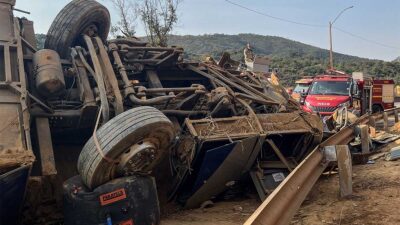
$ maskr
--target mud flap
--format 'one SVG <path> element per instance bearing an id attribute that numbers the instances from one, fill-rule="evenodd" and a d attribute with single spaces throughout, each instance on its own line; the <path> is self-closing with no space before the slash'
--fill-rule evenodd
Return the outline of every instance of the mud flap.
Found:
<path id="1" fill-rule="evenodd" d="M 199 206 L 203 202 L 212 198 L 221 193 L 228 188 L 230 183 L 237 182 L 250 168 L 260 151 L 264 140 L 265 136 L 254 136 L 240 140 L 212 149 L 208 150 L 205 154 L 195 181 L 192 186 L 192 195 L 187 200 L 185 204 L 185 208 L 194 208 Z"/>
<path id="2" fill-rule="evenodd" d="M 30 166 L 21 166 L 4 174 L 0 175 L 0 225 L 5 225 L 18 224 L 19 216 L 24 200 L 25 192 L 29 175 L 30 170 Z"/>

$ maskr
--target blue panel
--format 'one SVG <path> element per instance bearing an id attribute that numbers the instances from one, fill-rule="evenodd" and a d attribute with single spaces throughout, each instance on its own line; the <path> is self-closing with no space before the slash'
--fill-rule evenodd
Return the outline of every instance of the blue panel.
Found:
<path id="1" fill-rule="evenodd" d="M 236 146 L 237 142 L 236 142 L 228 144 L 213 149 L 207 150 L 202 161 L 197 177 L 195 181 L 192 189 L 192 193 L 196 192 L 212 174 L 216 171 L 233 149 Z"/>
<path id="2" fill-rule="evenodd" d="M 18 224 L 19 214 L 23 204 L 25 191 L 29 174 L 30 166 L 23 166 L 25 167 L 20 167 L 4 174 L 0 175 L 0 225 L 5 225 Z"/>

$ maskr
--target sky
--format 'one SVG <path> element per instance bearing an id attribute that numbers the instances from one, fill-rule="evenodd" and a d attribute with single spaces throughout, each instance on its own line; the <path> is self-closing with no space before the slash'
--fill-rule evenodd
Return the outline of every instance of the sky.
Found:
<path id="1" fill-rule="evenodd" d="M 350 6 L 355 6 L 344 12 L 334 24 L 337 28 L 351 33 L 351 35 L 333 28 L 333 48 L 335 52 L 369 58 L 390 61 L 400 56 L 400 31 L 399 27 L 400 21 L 400 1 L 396 0 L 228 0 L 261 13 L 302 23 L 319 25 L 319 27 L 306 26 L 273 19 L 269 17 L 244 9 L 232 4 L 225 0 L 183 0 L 178 10 L 179 22 L 173 33 L 181 35 L 188 34 L 192 35 L 222 33 L 227 34 L 250 33 L 265 35 L 278 36 L 327 49 L 329 45 L 329 21 L 333 20 L 341 10 Z M 16 8 L 31 12 L 30 16 L 16 12 L 16 16 L 23 16 L 34 21 L 35 33 L 46 33 L 57 14 L 70 0 L 17 0 Z M 115 9 L 108 0 L 98 0 L 110 10 L 113 24 L 119 19 Z M 143 28 L 138 20 L 137 36 L 145 35 Z"/>

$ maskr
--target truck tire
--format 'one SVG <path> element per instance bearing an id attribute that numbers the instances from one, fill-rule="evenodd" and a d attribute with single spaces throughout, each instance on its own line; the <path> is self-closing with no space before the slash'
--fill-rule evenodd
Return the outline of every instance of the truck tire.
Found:
<path id="1" fill-rule="evenodd" d="M 47 34 L 47 35 L 44 47 L 48 49 L 52 49 L 58 52 L 62 58 L 69 58 L 69 47 L 83 44 L 81 36 L 83 34 L 87 34 L 90 36 L 99 36 L 104 42 L 107 38 L 110 27 L 110 14 L 106 7 L 105 7 L 96 1 L 92 0 L 73 0 L 62 9 L 53 22 Z"/>
<path id="2" fill-rule="evenodd" d="M 144 106 L 128 110 L 118 115 L 106 123 L 96 132 L 101 151 L 103 151 L 104 159 L 97 148 L 93 136 L 88 140 L 80 154 L 78 161 L 78 170 L 85 185 L 92 189 L 117 177 L 128 176 L 136 174 L 148 174 L 159 162 L 166 151 L 171 145 L 175 136 L 174 128 L 172 122 L 160 111 L 152 107 Z"/>

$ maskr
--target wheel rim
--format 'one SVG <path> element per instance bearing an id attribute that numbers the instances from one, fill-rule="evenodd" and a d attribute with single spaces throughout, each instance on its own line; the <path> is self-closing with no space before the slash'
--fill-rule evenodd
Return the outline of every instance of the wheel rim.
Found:
<path id="1" fill-rule="evenodd" d="M 153 168 L 156 164 L 156 162 L 162 153 L 159 149 L 159 140 L 152 138 L 148 138 L 143 140 L 136 143 L 124 151 L 119 158 L 119 162 L 117 168 L 117 172 L 122 175 L 126 176 L 134 174 L 142 173 L 149 173 Z"/>
<path id="2" fill-rule="evenodd" d="M 83 34 L 85 34 L 91 37 L 97 36 L 98 34 L 98 28 L 95 24 L 91 24 L 85 28 L 82 33 Z"/>

